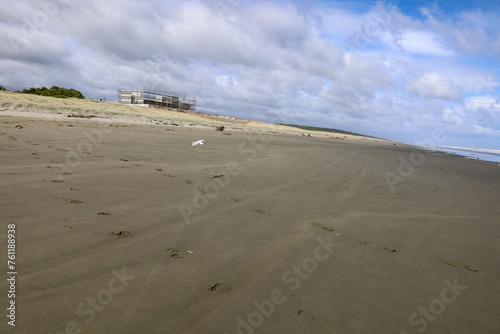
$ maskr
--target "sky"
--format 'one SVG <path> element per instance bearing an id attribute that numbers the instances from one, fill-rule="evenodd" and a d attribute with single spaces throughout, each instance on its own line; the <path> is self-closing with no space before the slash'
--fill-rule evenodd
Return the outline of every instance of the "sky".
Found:
<path id="1" fill-rule="evenodd" d="M 341 129 L 413 144 L 440 145 L 500 149 L 500 1 L 423 0 L 379 2 L 375 1 L 279 0 L 153 0 L 149 1 L 3 0 L 0 8 L 0 84 L 11 90 L 55 85 L 79 90 L 88 98 L 118 101 L 118 89 L 157 89 L 197 97 L 197 110 L 274 123 L 289 123 Z"/>

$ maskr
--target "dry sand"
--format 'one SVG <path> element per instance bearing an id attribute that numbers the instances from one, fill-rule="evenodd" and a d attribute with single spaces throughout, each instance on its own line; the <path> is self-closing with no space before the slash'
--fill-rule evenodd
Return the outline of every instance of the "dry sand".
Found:
<path id="1" fill-rule="evenodd" d="M 4 264 L 0 288 L 3 311 L 0 333 L 401 333 L 496 333 L 500 332 L 499 243 L 500 167 L 495 163 L 469 160 L 447 155 L 435 155 L 401 144 L 323 138 L 230 129 L 220 132 L 205 128 L 66 118 L 32 119 L 4 114 L 0 117 L 1 191 L 1 261 L 5 264 L 7 223 L 16 223 L 17 235 L 16 328 L 7 325 L 6 268 Z M 388 171 L 400 178 L 391 191 L 385 175 Z M 400 158 L 419 163 L 400 167 Z M 190 147 L 191 142 L 204 138 L 206 144 Z"/>

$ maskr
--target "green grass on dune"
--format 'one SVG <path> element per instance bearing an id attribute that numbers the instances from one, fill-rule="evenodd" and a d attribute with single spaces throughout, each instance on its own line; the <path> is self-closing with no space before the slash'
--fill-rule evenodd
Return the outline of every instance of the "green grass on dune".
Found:
<path id="1" fill-rule="evenodd" d="M 348 131 L 331 128 L 327 128 L 310 126 L 301 125 L 289 124 L 280 124 L 280 125 L 298 128 L 305 130 L 312 131 L 326 132 L 338 134 L 343 134 L 347 135 L 365 137 L 369 138 L 382 139 L 377 137 L 366 135 Z"/>

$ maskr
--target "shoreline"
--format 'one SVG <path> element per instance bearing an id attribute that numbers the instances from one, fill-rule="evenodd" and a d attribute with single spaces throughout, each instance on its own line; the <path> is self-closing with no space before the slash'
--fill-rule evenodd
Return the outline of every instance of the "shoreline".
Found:
<path id="1" fill-rule="evenodd" d="M 500 163 L 500 150 L 485 149 L 477 148 L 450 147 L 450 146 L 415 146 L 431 152 L 439 152 L 447 154 L 454 155 L 464 158 L 472 160 L 477 160 L 496 163 Z"/>

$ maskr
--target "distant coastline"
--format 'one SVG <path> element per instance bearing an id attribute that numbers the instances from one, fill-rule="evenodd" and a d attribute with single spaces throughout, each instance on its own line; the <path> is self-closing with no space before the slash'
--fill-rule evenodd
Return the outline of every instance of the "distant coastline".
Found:
<path id="1" fill-rule="evenodd" d="M 430 150 L 435 151 L 439 151 L 459 155 L 467 158 L 493 162 L 500 162 L 500 150 L 477 148 L 454 147 L 450 146 L 424 146 L 424 148 Z"/>
<path id="2" fill-rule="evenodd" d="M 451 149 L 466 151 L 481 152 L 485 153 L 500 154 L 500 150 L 489 149 L 477 148 L 456 147 L 450 146 L 435 146 L 437 147 Z"/>

